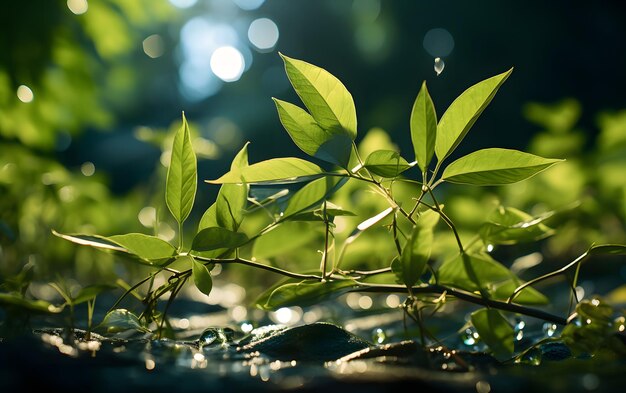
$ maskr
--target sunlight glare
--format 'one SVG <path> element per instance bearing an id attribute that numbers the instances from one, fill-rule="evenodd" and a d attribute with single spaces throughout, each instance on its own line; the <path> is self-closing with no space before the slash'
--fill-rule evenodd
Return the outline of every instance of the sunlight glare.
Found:
<path id="1" fill-rule="evenodd" d="M 34 97 L 34 93 L 33 92 L 28 86 L 24 85 L 20 85 L 17 90 L 17 96 L 19 100 L 25 103 L 29 103 L 33 101 Z"/>
<path id="2" fill-rule="evenodd" d="M 275 46 L 279 37 L 279 31 L 277 26 L 271 19 L 265 18 L 259 18 L 252 22 L 248 30 L 248 37 L 251 43 L 260 51 L 271 51 Z"/>
<path id="3" fill-rule="evenodd" d="M 212 71 L 217 77 L 226 82 L 233 82 L 239 80 L 244 70 L 245 66 L 244 58 L 240 51 L 231 46 L 224 46 L 215 50 L 210 60 L 210 66 Z"/>
<path id="4" fill-rule="evenodd" d="M 87 0 L 67 0 L 67 6 L 72 13 L 76 15 L 81 15 L 87 12 L 88 8 L 88 4 Z"/>

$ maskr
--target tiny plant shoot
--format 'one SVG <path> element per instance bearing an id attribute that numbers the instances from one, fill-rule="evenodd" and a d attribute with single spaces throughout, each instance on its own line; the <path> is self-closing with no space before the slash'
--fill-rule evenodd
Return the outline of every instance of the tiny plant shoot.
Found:
<path id="1" fill-rule="evenodd" d="M 422 327 L 422 310 L 428 306 L 437 311 L 449 298 L 481 306 L 471 316 L 470 322 L 496 357 L 504 361 L 514 354 L 514 331 L 508 319 L 514 315 L 524 315 L 563 325 L 567 324 L 569 316 L 554 315 L 536 307 L 548 303 L 549 299 L 534 288 L 536 284 L 554 276 L 576 271 L 575 280 L 581 263 L 591 255 L 626 254 L 624 245 L 593 245 L 580 257 L 556 271 L 526 282 L 488 253 L 493 244 L 513 244 L 549 236 L 552 230 L 543 223 L 550 215 L 533 216 L 511 207 L 500 207 L 481 228 L 472 241 L 463 241 L 455 224 L 434 192 L 442 184 L 485 186 L 504 185 L 525 180 L 561 161 L 510 149 L 489 148 L 476 151 L 450 162 L 450 158 L 511 73 L 512 69 L 475 84 L 466 90 L 438 117 L 425 81 L 416 97 L 409 120 L 412 149 L 410 157 L 404 157 L 396 150 L 376 150 L 362 158 L 356 146 L 357 116 L 353 98 L 342 82 L 322 68 L 282 55 L 287 76 L 305 107 L 273 98 L 281 123 L 295 144 L 306 154 L 326 164 L 324 168 L 311 161 L 293 157 L 276 158 L 249 164 L 246 144 L 234 158 L 229 172 L 207 183 L 221 185 L 216 201 L 204 212 L 192 241 L 184 242 L 182 228 L 193 207 L 197 184 L 197 167 L 185 115 L 174 139 L 165 192 L 166 206 L 178 224 L 178 237 L 176 245 L 146 234 L 132 233 L 106 237 L 80 234 L 54 234 L 68 241 L 114 253 L 153 269 L 149 276 L 132 286 L 112 308 L 102 323 L 111 327 L 128 326 L 144 329 L 154 325 L 159 334 L 167 322 L 167 307 L 188 282 L 207 295 L 212 291 L 211 269 L 217 264 L 238 264 L 275 273 L 285 278 L 258 297 L 257 306 L 268 311 L 294 305 L 307 306 L 349 292 L 405 293 L 404 312 Z M 293 271 L 257 262 L 253 255 L 244 258 L 243 250 L 275 228 L 292 221 L 316 221 L 326 229 L 319 271 Z M 335 217 L 354 214 L 329 202 L 333 194 L 348 182 L 361 182 L 373 189 L 372 198 L 384 198 L 388 207 L 370 217 L 364 217 L 342 244 L 334 244 Z M 388 265 L 375 270 L 342 270 L 342 259 L 350 251 L 348 247 L 363 232 L 384 223 L 388 227 L 395 252 L 388 259 Z M 250 208 L 249 189 L 258 185 L 293 183 L 306 183 L 298 191 L 287 196 L 287 202 L 271 223 L 254 234 L 245 234 L 241 227 Z M 440 264 L 432 263 L 434 229 L 437 224 L 446 226 L 456 241 L 457 253 Z M 168 279 L 158 287 L 150 286 L 142 301 L 145 310 L 138 316 L 116 307 L 128 294 L 138 295 L 136 289 L 152 280 L 158 274 L 166 274 Z M 400 181 L 418 186 L 409 206 L 395 198 L 392 186 Z M 157 301 L 166 294 L 170 296 L 163 312 L 156 309 Z M 372 278 L 384 275 L 392 277 L 389 283 L 373 283 Z M 337 258 L 328 255 L 331 245 L 342 251 Z M 415 167 L 416 178 L 405 177 L 404 172 Z M 569 333 L 572 338 L 580 333 L 572 326 Z"/>

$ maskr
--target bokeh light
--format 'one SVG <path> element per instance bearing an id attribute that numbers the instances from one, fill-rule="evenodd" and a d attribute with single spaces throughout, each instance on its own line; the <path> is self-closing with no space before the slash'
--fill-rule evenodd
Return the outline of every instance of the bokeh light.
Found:
<path id="1" fill-rule="evenodd" d="M 279 37 L 279 30 L 276 24 L 271 19 L 265 18 L 259 18 L 252 22 L 248 30 L 248 38 L 253 45 L 260 51 L 271 51 L 275 46 Z"/>
<path id="2" fill-rule="evenodd" d="M 247 11 L 254 10 L 260 7 L 265 1 L 266 0 L 233 0 L 234 3 L 240 8 Z"/>
<path id="3" fill-rule="evenodd" d="M 143 40 L 142 46 L 145 54 L 151 58 L 157 58 L 163 55 L 164 51 L 164 42 L 161 36 L 157 34 L 153 34 Z"/>
<path id="4" fill-rule="evenodd" d="M 450 55 L 454 48 L 454 39 L 450 32 L 443 28 L 433 28 L 425 34 L 423 42 L 424 49 L 433 57 L 445 57 Z"/>
<path id="5" fill-rule="evenodd" d="M 17 96 L 19 100 L 25 103 L 29 103 L 33 101 L 34 97 L 34 93 L 33 92 L 28 86 L 24 85 L 20 85 L 17 90 Z"/>
<path id="6" fill-rule="evenodd" d="M 87 0 L 67 0 L 67 6 L 71 12 L 77 15 L 85 14 L 88 10 L 88 4 Z"/>
<path id="7" fill-rule="evenodd" d="M 244 71 L 245 65 L 244 58 L 241 52 L 237 49 L 231 46 L 226 46 L 218 48 L 214 51 L 212 57 L 211 55 L 210 64 L 211 70 L 217 77 L 226 82 L 233 82 L 239 80 Z"/>
<path id="8" fill-rule="evenodd" d="M 189 8 L 193 6 L 197 3 L 197 0 L 169 0 L 170 3 L 176 7 L 182 9 Z"/>

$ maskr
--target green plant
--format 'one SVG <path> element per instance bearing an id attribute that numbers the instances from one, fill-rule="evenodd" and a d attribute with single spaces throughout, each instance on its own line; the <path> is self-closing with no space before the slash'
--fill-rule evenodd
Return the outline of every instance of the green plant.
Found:
<path id="1" fill-rule="evenodd" d="M 626 254 L 626 245 L 592 245 L 586 253 L 559 270 L 526 282 L 488 253 L 494 244 L 512 244 L 537 240 L 551 235 L 554 231 L 544 224 L 554 211 L 533 216 L 511 207 L 499 206 L 470 238 L 461 233 L 440 202 L 436 190 L 445 183 L 485 186 L 504 185 L 525 180 L 561 161 L 514 150 L 491 148 L 479 150 L 445 164 L 513 70 L 500 74 L 472 86 L 459 96 L 438 120 L 425 82 L 414 103 L 410 123 L 415 160 L 409 163 L 398 151 L 387 149 L 371 151 L 363 158 L 355 143 L 357 132 L 356 112 L 352 96 L 341 82 L 325 70 L 302 61 L 282 56 L 289 80 L 308 110 L 278 99 L 274 99 L 281 122 L 296 145 L 305 153 L 332 166 L 327 170 L 310 161 L 294 157 L 276 158 L 252 164 L 248 163 L 247 144 L 234 158 L 229 172 L 208 183 L 221 185 L 216 201 L 205 212 L 191 241 L 185 242 L 183 226 L 193 207 L 197 184 L 196 160 L 186 119 L 174 139 L 165 192 L 166 205 L 179 226 L 177 246 L 157 237 L 138 233 L 105 237 L 94 235 L 54 233 L 61 238 L 129 258 L 151 269 L 149 276 L 134 285 L 125 285 L 126 292 L 111 309 L 102 325 L 110 327 L 150 327 L 162 334 L 167 325 L 167 310 L 187 282 L 193 282 L 198 289 L 208 295 L 212 289 L 211 269 L 216 265 L 243 265 L 283 275 L 285 279 L 262 293 L 255 303 L 265 310 L 294 305 L 310 305 L 347 292 L 403 292 L 408 297 L 403 305 L 406 314 L 419 324 L 424 346 L 429 333 L 423 328 L 423 316 L 426 309 L 439 310 L 450 298 L 484 306 L 472 314 L 470 321 L 497 358 L 506 359 L 514 353 L 513 328 L 503 313 L 521 314 L 543 319 L 552 323 L 565 324 L 567 319 L 533 307 L 547 303 L 549 299 L 531 286 L 548 278 L 575 270 L 572 287 L 576 287 L 579 266 L 589 255 Z M 319 268 L 285 269 L 255 260 L 256 246 L 281 228 L 300 221 L 322 231 L 322 245 Z M 382 227 L 389 245 L 385 266 L 368 269 L 346 268 L 346 260 L 358 238 Z M 355 184 L 364 185 L 374 193 L 367 196 L 386 205 L 364 219 L 332 201 L 342 187 L 350 188 Z M 438 225 L 447 227 L 455 242 L 455 252 L 435 247 L 435 229 Z M 252 190 L 259 186 L 288 185 L 294 183 L 306 183 L 294 193 L 284 188 L 266 198 L 252 196 Z M 139 316 L 116 307 L 129 293 L 141 299 L 143 310 Z M 352 217 L 360 221 L 344 239 L 335 235 L 338 220 Z M 266 220 L 258 219 L 248 228 L 242 225 L 247 218 L 259 212 Z M 167 293 L 169 297 L 163 310 L 157 310 L 157 302 Z M 156 275 L 167 276 L 162 284 L 156 285 Z"/>

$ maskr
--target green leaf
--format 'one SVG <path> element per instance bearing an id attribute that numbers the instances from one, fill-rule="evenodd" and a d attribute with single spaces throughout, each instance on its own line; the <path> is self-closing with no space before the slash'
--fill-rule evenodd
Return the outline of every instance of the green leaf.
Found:
<path id="1" fill-rule="evenodd" d="M 398 177 L 398 175 L 411 167 L 405 159 L 401 157 L 399 153 L 391 150 L 378 150 L 371 153 L 366 159 L 364 165 L 369 171 L 377 175 L 388 178 Z"/>
<path id="2" fill-rule="evenodd" d="M 156 237 L 138 233 L 132 233 L 128 234 L 111 236 L 106 238 L 125 248 L 128 252 L 137 256 L 142 259 L 153 262 L 163 262 L 172 258 L 176 253 L 176 249 L 169 243 L 161 239 Z"/>
<path id="3" fill-rule="evenodd" d="M 483 186 L 490 185 L 500 185 L 514 183 L 528 178 L 563 160 L 557 159 L 549 159 L 515 150 L 496 148 L 490 148 L 477 151 L 460 158 L 448 165 L 442 174 L 442 179 L 448 182 Z"/>
<path id="4" fill-rule="evenodd" d="M 411 287 L 417 283 L 425 270 L 431 253 L 433 242 L 433 228 L 438 221 L 439 215 L 431 210 L 422 214 L 417 225 L 414 225 L 410 237 L 403 248 L 401 256 L 392 263 L 392 270 L 401 282 L 408 287 Z"/>
<path id="5" fill-rule="evenodd" d="M 493 354 L 498 360 L 503 361 L 511 357 L 514 351 L 514 329 L 504 317 L 496 310 L 487 308 L 478 310 L 471 314 L 471 320 L 472 324 L 476 329 L 480 337 L 489 347 L 492 350 Z"/>
<path id="6" fill-rule="evenodd" d="M 437 137 L 435 145 L 435 151 L 439 161 L 442 161 L 453 152 L 463 139 L 469 130 L 486 107 L 491 101 L 499 88 L 509 76 L 513 69 L 478 83 L 469 88 L 460 95 L 450 106 L 446 111 L 440 120 L 437 130 Z"/>
<path id="7" fill-rule="evenodd" d="M 191 143 L 189 129 L 185 116 L 183 115 L 183 125 L 175 135 L 173 143 L 170 163 L 167 174 L 166 185 L 166 203 L 170 211 L 179 224 L 183 223 L 190 213 L 192 209 L 195 197 L 197 185 L 197 166 L 196 157 Z"/>
<path id="8" fill-rule="evenodd" d="M 212 226 L 218 226 L 236 232 L 243 221 L 249 189 L 248 185 L 244 183 L 242 184 L 225 184 L 221 186 L 216 199 L 215 208 L 215 225 L 209 225 L 201 226 L 209 220 L 209 216 L 200 224 L 202 229 Z M 248 156 L 247 149 L 248 143 L 246 143 L 233 160 L 231 164 L 231 171 L 240 171 L 244 168 L 248 167 Z"/>
<path id="9" fill-rule="evenodd" d="M 297 106 L 287 102 L 273 98 L 277 108 L 280 120 L 286 130 L 296 145 L 303 151 L 312 156 L 340 166 L 346 168 L 349 162 L 352 146 L 352 139 L 345 132 L 335 133 L 326 130 L 319 126 L 313 117 L 304 110 Z"/>
<path id="10" fill-rule="evenodd" d="M 116 286 L 107 284 L 97 284 L 93 285 L 87 286 L 81 289 L 78 293 L 72 300 L 72 305 L 77 305 L 93 299 L 103 292 L 112 290 L 117 288 Z"/>
<path id="11" fill-rule="evenodd" d="M 107 333 L 116 333 L 128 330 L 135 330 L 143 332 L 149 332 L 149 330 L 142 326 L 137 316 L 125 309 L 116 309 L 109 312 L 99 326 L 105 328 Z"/>
<path id="12" fill-rule="evenodd" d="M 149 260 L 128 249 L 116 241 L 110 240 L 117 237 L 115 236 L 108 238 L 96 235 L 72 234 L 62 234 L 52 230 L 54 235 L 74 243 L 95 248 L 104 251 L 113 253 L 119 256 L 124 257 L 143 264 L 154 266 L 154 262 L 158 265 L 164 264 L 172 259 L 173 252 L 168 256 L 170 244 L 165 241 L 145 235 L 137 234 L 121 235 L 122 241 L 126 240 L 132 246 L 136 247 L 138 252 L 145 251 L 150 256 L 156 256 L 157 258 Z M 156 252 L 146 249 L 151 243 L 157 247 Z M 143 238 L 132 239 L 136 235 L 141 235 Z M 141 242 L 147 238 L 158 239 Z"/>
<path id="13" fill-rule="evenodd" d="M 214 227 L 219 226 L 217 219 L 217 203 L 213 203 L 204 213 L 199 222 L 197 233 L 204 229 L 210 227 Z M 219 198 L 219 192 L 218 195 Z M 220 190 L 221 192 L 221 187 Z"/>
<path id="14" fill-rule="evenodd" d="M 191 257 L 192 267 L 192 273 L 195 286 L 203 293 L 208 296 L 212 289 L 212 279 L 208 268 L 204 264 L 199 262 L 192 258 Z"/>
<path id="15" fill-rule="evenodd" d="M 334 134 L 345 133 L 353 140 L 357 137 L 357 121 L 355 105 L 351 95 L 343 84 L 335 77 L 324 69 L 300 60 L 294 59 L 280 54 L 285 64 L 285 69 L 290 82 L 316 122 L 321 128 Z"/>
<path id="16" fill-rule="evenodd" d="M 41 300 L 36 300 L 24 298 L 21 294 L 15 293 L 0 293 L 0 307 L 4 308 L 13 307 L 18 307 L 18 308 L 41 313 L 58 313 L 62 311 L 63 307 L 56 307 L 47 301 Z"/>
<path id="17" fill-rule="evenodd" d="M 331 195 L 347 182 L 347 178 L 337 177 L 324 177 L 312 181 L 300 189 L 291 197 L 290 197 L 281 219 L 285 219 L 312 207 L 317 205 Z"/>
<path id="18" fill-rule="evenodd" d="M 531 216 L 526 213 L 514 208 L 500 206 L 489 216 L 488 221 L 481 226 L 479 233 L 484 243 L 493 245 L 500 244 L 515 244 L 521 242 L 535 241 L 544 238 L 553 234 L 554 230 L 541 223 L 547 218 L 552 216 L 552 212 L 536 217 Z"/>
<path id="19" fill-rule="evenodd" d="M 201 230 L 193 240 L 191 249 L 195 251 L 207 251 L 219 249 L 234 249 L 243 245 L 248 242 L 248 237 L 243 233 L 238 233 L 219 227 L 212 227 Z"/>
<path id="20" fill-rule="evenodd" d="M 257 301 L 257 305 L 264 310 L 275 310 L 282 307 L 314 305 L 347 292 L 357 285 L 352 279 L 344 279 L 342 280 L 334 280 L 323 282 L 316 280 L 305 280 L 298 282 L 290 282 L 271 289 L 265 292 Z"/>
<path id="21" fill-rule="evenodd" d="M 417 163 L 422 172 L 426 172 L 434 154 L 437 130 L 437 118 L 435 108 L 427 88 L 425 80 L 413 105 L 410 122 L 411 137 Z"/>
<path id="22" fill-rule="evenodd" d="M 325 214 L 328 220 L 332 221 L 334 217 L 341 216 L 356 216 L 356 214 L 352 212 L 346 210 L 341 207 L 334 204 L 326 200 L 324 203 L 326 204 L 325 209 L 323 205 L 314 210 L 298 213 L 288 217 L 287 220 L 298 221 L 325 221 L 324 214 Z"/>
<path id="23" fill-rule="evenodd" d="M 287 255 L 287 253 L 300 249 L 319 237 L 319 232 L 312 229 L 311 225 L 307 223 L 297 222 L 293 221 L 284 223 L 279 225 L 272 230 L 264 234 L 255 240 L 252 251 L 252 255 L 257 259 L 264 259 Z"/>
<path id="24" fill-rule="evenodd" d="M 325 172 L 318 166 L 308 161 L 292 157 L 286 157 L 267 160 L 243 168 L 239 171 L 230 171 L 218 179 L 206 181 L 213 184 L 234 183 L 243 183 L 244 181 L 249 184 L 268 183 L 273 184 L 290 183 L 309 180 L 323 176 Z"/>
<path id="25" fill-rule="evenodd" d="M 452 259 L 445 262 L 437 271 L 438 280 L 440 284 L 472 292 L 485 292 L 495 299 L 505 300 L 509 298 L 518 286 L 525 283 L 508 269 L 488 256 L 482 254 L 474 255 L 460 254 Z M 533 288 L 525 287 L 516 298 L 516 302 L 522 304 L 546 304 L 548 301 L 546 297 Z"/>

